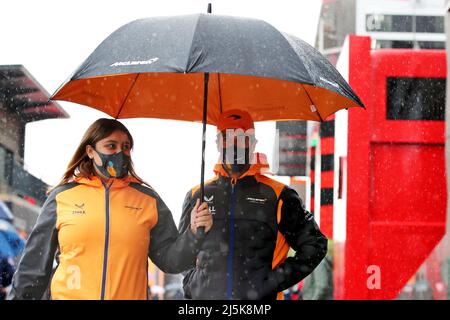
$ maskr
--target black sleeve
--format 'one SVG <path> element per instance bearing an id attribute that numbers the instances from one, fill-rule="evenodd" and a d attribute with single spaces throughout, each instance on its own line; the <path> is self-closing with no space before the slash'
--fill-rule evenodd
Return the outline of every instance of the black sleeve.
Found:
<path id="1" fill-rule="evenodd" d="M 56 250 L 58 246 L 56 223 L 56 192 L 54 191 L 48 197 L 42 208 L 35 225 L 28 239 L 23 253 L 17 269 L 13 277 L 11 290 L 8 296 L 9 300 L 23 299 L 36 300 L 41 299 L 48 287 L 52 272 L 52 268 Z"/>
<path id="2" fill-rule="evenodd" d="M 280 200 L 282 200 L 281 219 L 278 227 L 280 232 L 283 234 L 291 248 L 296 251 L 295 256 L 289 257 L 272 272 L 269 277 L 269 285 L 279 292 L 288 288 L 299 282 L 312 272 L 325 256 L 327 252 L 327 238 L 322 234 L 311 213 L 305 210 L 303 203 L 296 191 L 286 186 L 280 196 Z"/>
<path id="3" fill-rule="evenodd" d="M 190 214 L 195 204 L 192 199 L 192 192 L 193 191 L 189 190 L 185 197 L 182 208 L 182 213 L 179 224 L 179 228 L 178 229 L 180 233 L 184 232 L 185 230 L 190 229 Z"/>
<path id="4" fill-rule="evenodd" d="M 171 213 L 161 198 L 157 197 L 158 220 L 156 225 L 150 232 L 151 239 L 150 243 L 149 256 L 154 263 L 164 272 L 169 273 L 178 273 L 192 268 L 195 264 L 195 260 L 198 250 L 198 242 L 189 227 L 179 233 L 177 229 Z"/>
<path id="5" fill-rule="evenodd" d="M 195 201 L 192 200 L 192 192 L 193 191 L 189 190 L 186 195 L 182 207 L 182 214 L 180 220 L 178 229 L 180 233 L 184 232 L 190 229 L 190 214 L 192 210 L 195 205 Z M 184 298 L 188 299 L 192 299 L 192 294 L 191 294 L 189 285 L 190 278 L 193 273 L 195 265 L 195 261 L 190 270 L 182 273 L 183 277 L 183 284 Z"/>

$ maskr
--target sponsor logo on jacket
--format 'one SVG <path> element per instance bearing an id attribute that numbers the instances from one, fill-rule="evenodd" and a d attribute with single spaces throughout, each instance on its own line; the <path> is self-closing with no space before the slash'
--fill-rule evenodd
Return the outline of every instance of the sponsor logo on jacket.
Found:
<path id="1" fill-rule="evenodd" d="M 84 203 L 80 204 L 76 204 L 75 202 L 74 207 L 75 205 L 76 209 L 72 211 L 72 214 L 77 215 L 84 215 L 86 214 L 85 209 L 85 205 Z"/>
<path id="2" fill-rule="evenodd" d="M 259 198 L 247 197 L 246 200 L 252 203 L 259 204 L 264 204 L 266 203 L 268 199 L 266 198 L 261 199 Z"/>
<path id="3" fill-rule="evenodd" d="M 136 211 L 136 212 L 141 210 L 143 209 L 142 207 L 138 207 L 127 205 L 123 206 L 127 209 L 134 211 Z"/>
<path id="4" fill-rule="evenodd" d="M 216 212 L 215 207 L 213 202 L 214 198 L 214 195 L 212 195 L 209 197 L 208 198 L 205 194 L 204 199 L 204 201 L 208 203 L 208 206 L 211 213 L 213 216 Z"/>

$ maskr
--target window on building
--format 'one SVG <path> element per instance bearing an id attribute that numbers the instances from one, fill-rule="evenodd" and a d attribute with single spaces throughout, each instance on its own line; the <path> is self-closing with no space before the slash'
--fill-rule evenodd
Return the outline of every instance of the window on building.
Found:
<path id="1" fill-rule="evenodd" d="M 412 16 L 400 15 L 393 15 L 371 14 L 367 14 L 366 17 L 366 31 L 373 32 L 413 32 L 413 20 Z"/>
<path id="2" fill-rule="evenodd" d="M 387 119 L 394 120 L 438 120 L 443 121 L 445 112 L 445 98 L 446 78 L 420 78 L 398 77 L 389 77 L 387 80 Z"/>
<path id="3" fill-rule="evenodd" d="M 444 16 L 422 16 L 400 15 L 369 14 L 366 15 L 366 16 L 366 31 L 371 32 L 408 32 L 429 33 L 444 33 Z"/>
<path id="4" fill-rule="evenodd" d="M 444 33 L 444 17 L 442 16 L 417 16 L 416 19 L 416 32 L 427 33 Z"/>
<path id="5" fill-rule="evenodd" d="M 413 41 L 401 40 L 376 40 L 375 50 L 376 49 L 387 48 L 406 49 L 410 49 L 414 47 L 414 45 Z"/>
<path id="6" fill-rule="evenodd" d="M 445 42 L 443 41 L 419 41 L 418 43 L 420 48 L 423 49 L 445 49 Z"/>
<path id="7" fill-rule="evenodd" d="M 0 183 L 5 183 L 3 184 L 11 185 L 12 181 L 13 163 L 14 156 L 13 155 L 12 151 L 1 145 L 0 146 Z"/>

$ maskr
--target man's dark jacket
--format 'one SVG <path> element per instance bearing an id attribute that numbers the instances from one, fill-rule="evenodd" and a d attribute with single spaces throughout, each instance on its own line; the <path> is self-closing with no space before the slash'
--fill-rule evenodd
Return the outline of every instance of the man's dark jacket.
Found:
<path id="1" fill-rule="evenodd" d="M 205 198 L 213 215 L 213 226 L 206 236 L 197 257 L 196 267 L 188 271 L 183 280 L 185 297 L 193 299 L 276 299 L 278 293 L 297 283 L 310 274 L 327 253 L 327 238 L 322 234 L 310 213 L 305 209 L 302 201 L 294 190 L 283 184 L 261 174 L 261 170 L 268 169 L 267 165 L 258 163 L 252 165 L 248 171 L 234 182 L 220 164 L 215 166 L 216 177 L 205 183 Z M 196 187 L 187 193 L 183 206 L 183 212 L 178 230 L 183 233 L 190 223 L 190 213 L 201 191 Z M 286 258 L 290 246 L 295 252 L 295 256 Z"/>

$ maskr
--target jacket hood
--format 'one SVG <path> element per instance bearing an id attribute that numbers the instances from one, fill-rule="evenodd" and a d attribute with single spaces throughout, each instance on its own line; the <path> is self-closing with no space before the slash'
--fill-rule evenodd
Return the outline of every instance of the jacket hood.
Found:
<path id="1" fill-rule="evenodd" d="M 249 169 L 245 173 L 241 175 L 238 179 L 248 176 L 252 176 L 258 174 L 274 174 L 270 171 L 270 167 L 268 163 L 266 155 L 262 153 L 256 152 L 252 154 L 252 163 Z M 223 176 L 229 176 L 228 172 L 223 168 L 222 164 L 219 159 L 214 168 L 215 175 L 219 174 Z"/>

